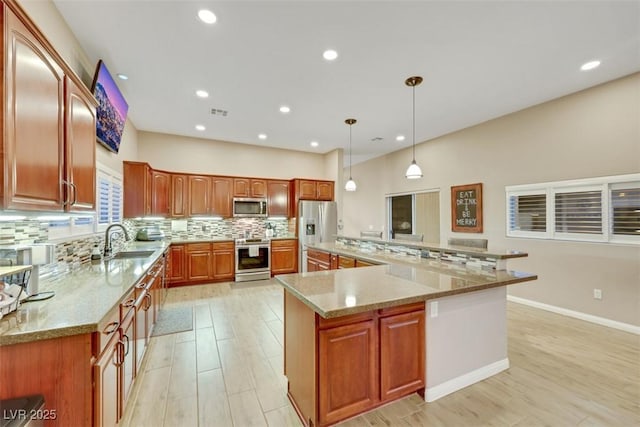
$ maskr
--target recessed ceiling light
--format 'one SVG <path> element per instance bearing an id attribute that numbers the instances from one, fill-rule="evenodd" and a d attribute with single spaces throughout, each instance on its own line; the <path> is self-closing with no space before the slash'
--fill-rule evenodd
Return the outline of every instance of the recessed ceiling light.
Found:
<path id="1" fill-rule="evenodd" d="M 405 136 L 403 135 L 397 135 L 395 139 L 397 140 L 395 141 L 403 141 L 405 140 Z"/>
<path id="2" fill-rule="evenodd" d="M 580 69 L 583 71 L 586 71 L 594 69 L 598 67 L 601 63 L 601 62 L 597 60 L 592 60 L 594 61 L 590 61 L 582 65 Z"/>
<path id="3" fill-rule="evenodd" d="M 323 56 L 325 60 L 330 61 L 337 59 L 338 55 L 338 53 L 334 50 L 330 49 L 325 51 L 324 50 Z"/>
<path id="4" fill-rule="evenodd" d="M 267 135 L 263 133 L 262 133 L 258 135 L 258 138 L 262 140 L 266 140 L 267 139 Z"/>
<path id="5" fill-rule="evenodd" d="M 314 148 L 319 146 L 319 143 L 316 141 L 311 141 L 310 144 L 311 147 L 315 147 Z"/>
<path id="6" fill-rule="evenodd" d="M 204 125 L 197 125 L 195 126 L 196 130 L 200 131 L 204 131 L 206 129 Z"/>
<path id="7" fill-rule="evenodd" d="M 290 112 L 291 110 L 289 106 L 284 105 L 280 107 L 279 110 L 281 113 L 286 114 Z"/>
<path id="8" fill-rule="evenodd" d="M 201 98 L 207 98 L 209 95 L 207 91 L 201 90 L 197 90 L 196 93 L 197 96 Z"/>
<path id="9" fill-rule="evenodd" d="M 210 24 L 214 24 L 217 20 L 217 18 L 215 14 L 209 10 L 205 9 L 203 9 L 198 11 L 198 15 L 199 19 L 205 23 Z"/>
<path id="10" fill-rule="evenodd" d="M 122 80 L 128 80 L 128 76 L 124 74 L 120 73 L 116 75 L 118 76 L 117 77 Z"/>

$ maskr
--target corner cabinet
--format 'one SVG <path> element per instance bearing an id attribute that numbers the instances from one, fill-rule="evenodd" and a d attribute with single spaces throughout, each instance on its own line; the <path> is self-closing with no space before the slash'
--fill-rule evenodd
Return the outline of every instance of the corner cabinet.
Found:
<path id="1" fill-rule="evenodd" d="M 95 209 L 95 119 L 96 101 L 15 2 L 2 2 L 4 80 L 3 115 L 4 119 L 2 161 L 4 171 L 2 181 L 2 207 L 6 209 L 64 211 L 86 211 Z"/>

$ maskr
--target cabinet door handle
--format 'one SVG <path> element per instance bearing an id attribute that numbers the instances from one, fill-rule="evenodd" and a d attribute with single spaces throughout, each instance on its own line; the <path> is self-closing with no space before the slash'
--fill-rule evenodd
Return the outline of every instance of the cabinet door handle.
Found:
<path id="1" fill-rule="evenodd" d="M 71 205 L 75 205 L 77 201 L 77 186 L 73 183 L 69 183 L 71 187 L 73 190 L 73 200 L 71 203 Z"/>
<path id="2" fill-rule="evenodd" d="M 135 304 L 135 300 L 136 299 L 132 298 L 123 303 L 123 305 L 126 307 L 131 307 Z"/>
<path id="3" fill-rule="evenodd" d="M 66 206 L 70 204 L 70 200 L 69 202 L 70 196 L 70 191 L 67 190 L 65 195 L 66 195 L 64 202 L 63 200 L 63 205 Z M 64 180 L 61 182 L 68 188 L 70 188 L 70 184 L 68 181 Z"/>
<path id="4" fill-rule="evenodd" d="M 149 308 L 151 307 L 152 303 L 152 298 L 150 293 L 147 293 L 145 296 L 145 297 L 147 300 L 147 304 L 145 308 L 145 311 L 150 309 Z"/>
<path id="5" fill-rule="evenodd" d="M 104 334 L 109 335 L 113 333 L 118 330 L 120 324 L 116 321 L 115 321 L 106 325 L 103 331 Z"/>

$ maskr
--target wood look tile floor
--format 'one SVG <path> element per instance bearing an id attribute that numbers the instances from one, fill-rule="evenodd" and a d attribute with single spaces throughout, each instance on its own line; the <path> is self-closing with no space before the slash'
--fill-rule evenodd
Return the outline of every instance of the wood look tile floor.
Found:
<path id="1" fill-rule="evenodd" d="M 635 335 L 513 303 L 508 303 L 508 335 L 510 368 L 506 371 L 429 404 L 415 394 L 342 423 L 342 427 L 410 426 L 640 426 L 640 337 Z M 226 283 L 175 288 L 170 289 L 165 304 L 194 306 L 194 327 L 192 331 L 152 338 L 140 375 L 137 379 L 121 424 L 126 427 L 151 426 L 302 426 L 286 396 L 286 379 L 283 374 L 283 290 L 274 280 L 240 284 Z"/>

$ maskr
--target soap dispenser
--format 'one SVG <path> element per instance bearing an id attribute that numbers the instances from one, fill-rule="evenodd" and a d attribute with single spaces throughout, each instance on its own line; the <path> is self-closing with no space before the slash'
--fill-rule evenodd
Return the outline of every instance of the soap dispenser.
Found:
<path id="1" fill-rule="evenodd" d="M 102 255 L 99 249 L 97 243 L 93 248 L 91 254 L 91 260 L 100 260 L 102 259 Z"/>

